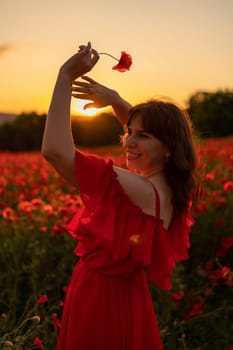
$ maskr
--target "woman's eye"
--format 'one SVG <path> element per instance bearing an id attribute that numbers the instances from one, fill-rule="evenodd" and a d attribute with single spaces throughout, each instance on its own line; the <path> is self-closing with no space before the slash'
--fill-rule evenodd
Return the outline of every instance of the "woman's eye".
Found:
<path id="1" fill-rule="evenodd" d="M 145 134 L 139 134 L 139 137 L 144 138 L 149 138 L 149 135 Z"/>

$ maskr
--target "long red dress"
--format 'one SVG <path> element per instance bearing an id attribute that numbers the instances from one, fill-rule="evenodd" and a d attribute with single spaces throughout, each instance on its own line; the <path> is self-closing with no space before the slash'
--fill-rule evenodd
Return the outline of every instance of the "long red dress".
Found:
<path id="1" fill-rule="evenodd" d="M 180 217 L 174 220 L 167 231 L 159 215 L 159 199 L 156 189 L 155 194 L 157 203 L 155 216 L 146 214 L 130 200 L 119 183 L 111 160 L 107 161 L 101 158 L 76 151 L 75 164 L 77 176 L 84 207 L 81 213 L 77 213 L 68 225 L 67 230 L 78 242 L 75 252 L 80 258 L 73 272 L 69 285 L 63 312 L 61 327 L 56 350 L 162 350 L 163 346 L 148 286 L 148 279 L 153 281 L 160 289 L 171 289 L 170 277 L 176 261 L 187 258 L 187 250 L 189 246 L 189 233 L 192 220 L 189 213 L 189 209 Z"/>

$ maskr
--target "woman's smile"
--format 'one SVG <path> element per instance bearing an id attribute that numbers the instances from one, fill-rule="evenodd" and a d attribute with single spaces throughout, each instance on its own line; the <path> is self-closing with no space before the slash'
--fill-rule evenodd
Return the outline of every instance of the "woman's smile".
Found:
<path id="1" fill-rule="evenodd" d="M 140 154 L 133 152 L 127 150 L 126 153 L 126 158 L 128 161 L 133 160 L 135 160 L 139 158 L 140 156 Z"/>

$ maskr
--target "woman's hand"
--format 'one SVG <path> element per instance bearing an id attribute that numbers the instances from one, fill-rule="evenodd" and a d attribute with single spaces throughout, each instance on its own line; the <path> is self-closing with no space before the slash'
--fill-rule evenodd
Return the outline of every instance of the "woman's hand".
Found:
<path id="1" fill-rule="evenodd" d="M 71 57 L 64 63 L 60 69 L 60 74 L 65 75 L 71 82 L 85 74 L 91 70 L 97 62 L 99 58 L 97 51 L 91 48 L 91 44 L 89 41 L 86 46 L 82 45 L 79 47 L 79 51 Z"/>
<path id="2" fill-rule="evenodd" d="M 91 100 L 93 100 L 93 102 L 86 104 L 84 108 L 86 109 L 91 107 L 94 108 L 102 108 L 110 105 L 114 105 L 114 103 L 120 99 L 119 95 L 116 91 L 106 87 L 106 86 L 100 84 L 94 80 L 86 76 L 82 76 L 82 79 L 86 81 L 75 81 L 73 82 L 72 91 L 72 96 L 76 98 Z"/>
<path id="3" fill-rule="evenodd" d="M 93 108 L 102 108 L 107 106 L 111 106 L 118 120 L 123 127 L 124 128 L 128 120 L 128 112 L 132 105 L 122 98 L 116 91 L 105 86 L 100 84 L 94 80 L 86 76 L 82 76 L 83 81 L 74 81 L 72 87 L 72 96 L 76 98 L 91 100 L 94 102 L 87 103 L 84 108 L 85 109 L 92 107 Z"/>

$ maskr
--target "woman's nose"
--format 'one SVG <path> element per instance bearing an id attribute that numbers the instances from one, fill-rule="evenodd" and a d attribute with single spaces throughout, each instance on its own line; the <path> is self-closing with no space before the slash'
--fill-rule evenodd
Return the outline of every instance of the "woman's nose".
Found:
<path id="1" fill-rule="evenodd" d="M 129 147 L 131 146 L 132 147 L 136 145 L 136 141 L 134 136 L 132 135 L 128 135 L 125 140 L 124 143 L 125 146 L 129 146 Z"/>

